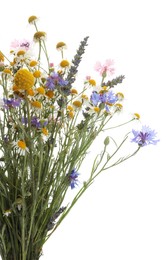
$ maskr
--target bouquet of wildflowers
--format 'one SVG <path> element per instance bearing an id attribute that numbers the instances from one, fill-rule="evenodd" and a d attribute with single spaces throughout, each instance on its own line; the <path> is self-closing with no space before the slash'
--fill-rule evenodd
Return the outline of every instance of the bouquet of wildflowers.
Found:
<path id="1" fill-rule="evenodd" d="M 0 50 L 0 84 L 2 90 L 0 104 L 0 234 L 0 255 L 3 260 L 36 260 L 40 258 L 43 246 L 81 196 L 101 172 L 126 160 L 134 155 L 145 145 L 157 143 L 156 132 L 145 126 L 138 130 L 133 130 L 126 134 L 118 145 L 111 136 L 105 137 L 102 151 L 93 159 L 89 175 L 82 184 L 78 185 L 81 175 L 80 168 L 88 152 L 96 137 L 108 128 L 107 126 L 122 109 L 123 92 L 115 92 L 115 86 L 122 83 L 124 76 L 120 76 L 110 79 L 114 72 L 112 60 L 107 60 L 103 66 L 99 61 L 94 67 L 100 76 L 100 83 L 88 75 L 83 82 L 83 88 L 77 89 L 75 85 L 78 69 L 88 41 L 88 37 L 83 38 L 71 62 L 65 59 L 66 43 L 60 41 L 56 45 L 56 51 L 60 51 L 60 62 L 55 66 L 49 58 L 46 45 L 46 33 L 37 29 L 37 16 L 32 16 L 27 20 L 36 27 L 32 42 L 27 40 L 16 41 L 11 44 L 10 58 Z M 118 155 L 124 144 L 129 141 L 136 143 L 135 150 L 125 156 L 119 157 L 114 161 L 114 156 Z M 77 192 L 68 204 L 64 203 L 67 191 L 76 188 Z M 126 123 L 119 124 L 120 126 L 139 119 L 139 114 L 135 113 Z M 42 58 L 46 58 L 44 67 Z M 39 50 L 34 54 L 33 49 Z"/>

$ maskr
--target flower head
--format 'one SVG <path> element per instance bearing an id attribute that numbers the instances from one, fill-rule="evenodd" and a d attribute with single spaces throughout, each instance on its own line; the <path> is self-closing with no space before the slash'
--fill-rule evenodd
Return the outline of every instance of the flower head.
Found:
<path id="1" fill-rule="evenodd" d="M 19 140 L 15 142 L 14 143 L 14 147 L 19 154 L 24 156 L 26 153 L 27 152 L 29 152 L 29 150 L 27 146 L 26 145 L 25 141 L 23 140 Z"/>
<path id="2" fill-rule="evenodd" d="M 147 126 L 142 126 L 142 129 L 140 131 L 132 130 L 133 136 L 134 136 L 131 140 L 131 141 L 137 143 L 140 147 L 145 146 L 151 144 L 156 145 L 159 140 L 157 139 L 156 138 L 156 134 L 158 134 L 154 131 L 156 130 L 152 130 Z"/>
<path id="3" fill-rule="evenodd" d="M 112 67 L 114 63 L 111 59 L 107 59 L 103 65 L 99 62 L 96 63 L 94 68 L 95 68 L 96 71 L 100 73 L 99 74 L 103 77 L 106 77 L 108 74 L 109 76 L 114 74 L 115 69 Z"/>
<path id="4" fill-rule="evenodd" d="M 29 17 L 28 20 L 29 24 L 33 24 L 39 19 L 34 15 L 33 15 Z"/>
<path id="5" fill-rule="evenodd" d="M 29 50 L 32 44 L 29 40 L 24 39 L 22 40 L 18 41 L 20 40 L 13 40 L 15 41 L 11 42 L 11 46 L 10 46 L 12 49 L 13 51 L 13 49 L 18 51 L 20 50 L 24 51 L 25 49 L 25 51 Z"/>
<path id="6" fill-rule="evenodd" d="M 62 50 L 67 48 L 67 45 L 63 42 L 59 42 L 56 44 L 56 48 L 58 51 L 62 51 Z"/>
<path id="7" fill-rule="evenodd" d="M 58 73 L 54 72 L 53 71 L 47 79 L 46 86 L 49 90 L 53 90 L 55 89 L 57 85 L 62 86 L 66 86 L 68 83 L 68 81 L 65 81 Z"/>
<path id="8" fill-rule="evenodd" d="M 77 186 L 75 185 L 78 185 L 78 179 L 79 173 L 74 169 L 73 169 L 70 174 L 69 177 L 69 178 L 71 189 L 73 189 Z"/>
<path id="9" fill-rule="evenodd" d="M 15 98 L 7 99 L 5 98 L 3 99 L 4 103 L 4 108 L 15 108 L 20 106 L 21 100 L 22 99 L 13 99 Z"/>
<path id="10" fill-rule="evenodd" d="M 34 34 L 34 38 L 33 38 L 35 42 L 39 42 L 41 40 L 45 40 L 46 38 L 46 33 L 42 31 L 39 31 Z"/>
<path id="11" fill-rule="evenodd" d="M 108 106 L 112 106 L 117 100 L 118 99 L 115 94 L 111 91 L 104 92 L 100 93 L 98 93 L 95 91 L 93 91 L 90 98 L 93 105 L 96 106 L 100 105 L 101 104 L 105 104 L 105 109 L 109 111 L 109 110 Z"/>
<path id="12" fill-rule="evenodd" d="M 15 75 L 14 80 L 15 85 L 20 89 L 22 90 L 26 90 L 33 87 L 35 80 L 34 76 L 33 75 L 29 70 L 25 69 L 19 69 Z"/>
<path id="13" fill-rule="evenodd" d="M 66 69 L 64 68 L 68 68 L 70 64 L 68 60 L 62 60 L 60 63 L 60 67 Z"/>

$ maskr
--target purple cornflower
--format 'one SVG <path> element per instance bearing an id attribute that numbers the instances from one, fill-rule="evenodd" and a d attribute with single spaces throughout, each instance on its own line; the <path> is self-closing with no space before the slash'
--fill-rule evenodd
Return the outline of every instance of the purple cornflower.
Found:
<path id="1" fill-rule="evenodd" d="M 90 98 L 92 102 L 93 105 L 96 106 L 102 103 L 106 105 L 105 106 L 106 110 L 110 110 L 108 108 L 108 105 L 112 105 L 113 104 L 117 101 L 117 97 L 116 96 L 112 91 L 100 93 L 98 93 L 95 91 L 93 91 Z"/>
<path id="2" fill-rule="evenodd" d="M 90 98 L 94 106 L 97 106 L 100 100 L 100 95 L 95 91 L 93 91 Z"/>
<path id="3" fill-rule="evenodd" d="M 7 99 L 5 98 L 3 99 L 4 103 L 4 108 L 8 108 L 6 109 L 11 108 L 15 108 L 20 106 L 21 100 L 22 99 L 13 99 L 15 98 Z"/>
<path id="4" fill-rule="evenodd" d="M 52 72 L 48 78 L 47 77 L 46 87 L 50 90 L 54 90 L 57 85 L 64 86 L 66 86 L 68 83 L 68 81 L 65 81 L 65 80 L 61 78 L 59 74 L 55 72 Z"/>
<path id="5" fill-rule="evenodd" d="M 156 130 L 152 130 L 147 126 L 142 126 L 142 129 L 140 131 L 132 130 L 132 132 L 134 136 L 131 140 L 131 141 L 137 143 L 140 147 L 145 146 L 151 144 L 156 145 L 159 140 L 154 139 L 156 138 L 156 134 L 158 134 L 154 131 Z"/>
<path id="6" fill-rule="evenodd" d="M 110 91 L 108 92 L 107 92 L 100 94 L 100 100 L 103 104 L 104 103 L 114 104 L 117 100 L 118 99 L 115 94 L 111 91 Z"/>
<path id="7" fill-rule="evenodd" d="M 38 118 L 35 116 L 31 118 L 31 125 L 34 127 L 39 128 L 37 129 L 44 127 L 48 124 L 48 121 L 47 120 L 43 120 Z M 27 125 L 28 123 L 28 118 L 22 118 L 21 121 L 24 125 Z"/>
<path id="8" fill-rule="evenodd" d="M 34 116 L 31 120 L 31 125 L 37 128 L 41 128 L 46 126 L 48 123 L 48 121 L 41 120 L 35 116 L 35 118 Z"/>
<path id="9" fill-rule="evenodd" d="M 77 186 L 75 185 L 78 185 L 78 179 L 77 179 L 79 175 L 79 173 L 74 169 L 73 169 L 70 174 L 69 177 L 69 178 L 71 189 L 73 189 Z"/>
<path id="10" fill-rule="evenodd" d="M 32 118 L 31 121 L 31 125 L 37 128 L 40 128 L 41 126 L 40 120 L 36 117 L 36 116 Z"/>

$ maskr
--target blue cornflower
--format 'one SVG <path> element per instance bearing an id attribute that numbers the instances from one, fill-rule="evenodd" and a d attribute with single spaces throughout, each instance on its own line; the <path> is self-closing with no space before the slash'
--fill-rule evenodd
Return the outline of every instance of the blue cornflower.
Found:
<path id="1" fill-rule="evenodd" d="M 69 178 L 71 189 L 73 189 L 77 186 L 75 185 L 78 185 L 78 179 L 77 179 L 79 175 L 79 173 L 74 169 L 73 169 L 70 174 L 69 177 Z"/>
<path id="2" fill-rule="evenodd" d="M 102 103 L 105 103 L 114 104 L 118 99 L 115 94 L 111 91 L 103 93 L 100 95 L 100 99 Z"/>
<path id="3" fill-rule="evenodd" d="M 100 95 L 95 91 L 93 91 L 90 98 L 92 102 L 93 105 L 96 106 L 97 106 L 100 101 Z"/>
<path id="4" fill-rule="evenodd" d="M 45 127 L 48 123 L 48 121 L 46 120 L 39 119 L 39 118 L 35 116 L 31 118 L 31 124 L 33 127 L 40 128 Z M 21 122 L 25 125 L 29 124 L 28 123 L 28 118 L 24 117 L 21 119 Z"/>
<path id="5" fill-rule="evenodd" d="M 4 103 L 4 107 L 7 108 L 12 108 L 10 107 L 14 108 L 19 107 L 21 102 L 21 99 L 13 99 L 15 98 L 7 99 L 5 98 L 3 99 Z"/>
<path id="6" fill-rule="evenodd" d="M 32 118 L 31 121 L 31 125 L 37 128 L 40 128 L 41 126 L 40 120 L 36 117 L 36 116 Z"/>
<path id="7" fill-rule="evenodd" d="M 46 87 L 50 90 L 54 90 L 57 85 L 62 86 L 66 86 L 68 83 L 68 81 L 65 81 L 65 80 L 61 78 L 59 74 L 55 72 L 52 72 L 48 78 L 47 77 Z"/>
<path id="8" fill-rule="evenodd" d="M 137 143 L 140 147 L 145 146 L 151 144 L 156 145 L 159 140 L 154 139 L 156 138 L 156 134 L 158 134 L 154 131 L 156 130 L 152 130 L 147 126 L 142 126 L 142 129 L 140 131 L 132 130 L 132 132 L 134 136 L 131 140 L 131 141 Z"/>
<path id="9" fill-rule="evenodd" d="M 101 104 L 105 104 L 105 107 L 107 111 L 109 111 L 108 104 L 109 106 L 115 103 L 118 99 L 115 94 L 111 91 L 107 92 L 98 93 L 95 91 L 93 91 L 90 98 L 93 105 L 96 106 L 100 105 Z"/>
<path id="10" fill-rule="evenodd" d="M 46 126 L 48 123 L 48 121 L 46 120 L 42 120 L 38 118 L 35 116 L 31 119 L 31 125 L 37 128 L 41 128 Z"/>

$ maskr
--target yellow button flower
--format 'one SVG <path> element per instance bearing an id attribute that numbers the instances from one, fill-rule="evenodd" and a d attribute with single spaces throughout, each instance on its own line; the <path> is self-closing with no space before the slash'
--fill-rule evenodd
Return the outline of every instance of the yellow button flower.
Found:
<path id="1" fill-rule="evenodd" d="M 25 69 L 19 69 L 15 75 L 14 80 L 15 85 L 20 89 L 25 90 L 26 90 L 33 87 L 34 83 L 35 80 L 33 75 L 29 70 Z"/>

